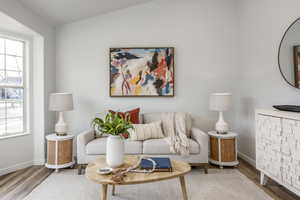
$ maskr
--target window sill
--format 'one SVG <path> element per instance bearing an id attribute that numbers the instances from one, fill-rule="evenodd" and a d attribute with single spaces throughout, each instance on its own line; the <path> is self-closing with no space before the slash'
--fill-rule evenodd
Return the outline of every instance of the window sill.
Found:
<path id="1" fill-rule="evenodd" d="M 24 136 L 31 135 L 31 133 L 25 132 L 26 133 L 15 134 L 3 136 L 0 136 L 0 140 L 8 139 L 11 138 L 20 137 Z"/>

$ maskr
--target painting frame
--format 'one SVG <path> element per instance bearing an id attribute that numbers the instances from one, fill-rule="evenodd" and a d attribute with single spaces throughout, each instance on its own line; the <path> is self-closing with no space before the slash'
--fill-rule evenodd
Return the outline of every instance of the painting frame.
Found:
<path id="1" fill-rule="evenodd" d="M 298 88 L 299 88 L 300 82 L 300 46 L 298 45 L 294 46 L 293 46 L 294 62 L 294 75 L 295 87 Z"/>
<path id="2" fill-rule="evenodd" d="M 157 98 L 162 97 L 167 98 L 174 97 L 175 95 L 175 47 L 110 47 L 109 50 L 109 91 L 109 96 L 114 98 L 117 97 L 155 97 Z M 111 62 L 112 64 L 112 51 L 116 49 L 132 49 L 140 50 L 145 49 L 143 50 L 156 49 L 171 49 L 172 51 L 172 73 L 173 71 L 172 78 L 173 82 L 172 87 L 172 94 L 166 95 L 117 95 L 112 93 L 112 83 L 113 83 L 111 67 L 112 67 Z"/>

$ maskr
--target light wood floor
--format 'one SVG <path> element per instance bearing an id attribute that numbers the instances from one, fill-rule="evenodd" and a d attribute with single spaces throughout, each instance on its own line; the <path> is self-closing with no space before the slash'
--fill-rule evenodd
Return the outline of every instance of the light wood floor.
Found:
<path id="1" fill-rule="evenodd" d="M 21 200 L 33 190 L 37 186 L 52 173 L 52 171 L 42 166 L 33 166 L 28 168 L 17 171 L 0 177 L 0 200 Z M 267 185 L 263 187 L 259 183 L 259 172 L 252 166 L 245 161 L 240 158 L 240 165 L 236 168 L 246 176 L 252 181 L 259 187 L 261 188 L 275 200 L 300 200 L 296 195 L 290 192 L 283 187 L 277 184 L 273 180 L 268 181 Z M 210 168 L 214 168 L 217 166 L 210 166 Z M 226 168 L 223 169 L 226 170 Z"/>
<path id="2" fill-rule="evenodd" d="M 257 170 L 251 165 L 245 161 L 241 159 L 239 159 L 240 163 L 238 167 L 238 170 L 243 174 L 246 176 L 255 183 L 255 184 L 261 188 L 275 200 L 300 200 L 300 197 L 289 191 L 282 186 L 278 184 L 270 179 L 268 181 L 266 186 L 264 186 L 260 185 L 260 180 L 259 171 Z"/>
<path id="3" fill-rule="evenodd" d="M 52 173 L 52 172 L 53 171 L 48 169 L 43 166 L 34 166 L 26 168 L 16 171 L 17 172 L 10 173 L 0 177 L 0 199 L 3 200 L 21 200 L 27 195 L 37 186 Z"/>

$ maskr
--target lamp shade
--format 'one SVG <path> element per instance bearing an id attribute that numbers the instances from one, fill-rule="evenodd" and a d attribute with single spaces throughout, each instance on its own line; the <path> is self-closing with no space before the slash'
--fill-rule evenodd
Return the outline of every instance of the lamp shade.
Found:
<path id="1" fill-rule="evenodd" d="M 219 111 L 225 111 L 229 109 L 231 104 L 231 100 L 232 94 L 230 93 L 214 93 L 210 95 L 210 110 Z"/>
<path id="2" fill-rule="evenodd" d="M 73 110 L 73 101 L 72 94 L 70 93 L 53 93 L 51 94 L 50 95 L 49 110 L 54 111 L 68 111 Z"/>

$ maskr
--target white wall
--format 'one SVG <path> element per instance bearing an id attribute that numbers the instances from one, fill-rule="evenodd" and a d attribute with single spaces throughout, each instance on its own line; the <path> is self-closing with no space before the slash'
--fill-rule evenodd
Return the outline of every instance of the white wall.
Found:
<path id="1" fill-rule="evenodd" d="M 272 105 L 285 104 L 292 104 L 299 105 L 300 95 L 300 90 L 291 87 L 284 81 L 280 74 L 277 61 L 277 53 L 280 41 L 285 31 L 292 22 L 300 16 L 300 0 L 240 0 L 238 6 L 240 23 L 239 22 L 240 44 L 240 78 L 238 82 L 240 86 L 240 96 L 239 113 L 237 123 L 239 126 L 239 151 L 250 158 L 255 159 L 255 146 L 254 113 L 254 108 L 271 108 Z"/>
<path id="2" fill-rule="evenodd" d="M 0 140 L 0 174 L 7 173 L 7 172 L 33 164 L 42 164 L 44 161 L 44 142 L 45 134 L 51 131 L 52 126 L 53 128 L 54 117 L 53 113 L 49 113 L 47 107 L 47 97 L 49 93 L 55 91 L 55 33 L 54 28 L 50 26 L 38 16 L 34 14 L 17 1 L 15 0 L 0 0 L 0 12 L 2 12 L 14 19 L 22 26 L 32 30 L 36 34 L 33 34 L 33 50 L 35 55 L 33 57 L 33 88 L 31 99 L 33 104 L 31 112 L 32 122 L 33 120 L 32 126 L 31 135 Z M 5 28 L 3 23 L 1 27 Z"/>
<path id="3" fill-rule="evenodd" d="M 72 132 L 76 134 L 89 127 L 90 122 L 96 112 L 102 112 L 108 109 L 123 109 L 141 107 L 142 112 L 169 111 L 185 111 L 197 114 L 205 118 L 209 121 L 203 129 L 206 130 L 210 128 L 217 115 L 208 110 L 209 94 L 213 92 L 226 91 L 236 93 L 235 89 L 237 85 L 235 81 L 238 70 L 237 59 L 237 31 L 236 0 L 190 0 L 186 1 L 174 0 L 160 0 L 110 13 L 59 27 L 57 31 L 57 64 L 56 76 L 57 82 L 57 91 L 74 93 L 75 110 L 66 115 Z M 109 47 L 129 47 L 131 46 L 151 47 L 160 46 L 175 46 L 175 81 L 176 93 L 174 98 L 109 98 Z M 234 112 L 229 116 L 232 122 Z"/>
<path id="4" fill-rule="evenodd" d="M 43 59 L 44 69 L 43 75 L 44 79 L 44 95 L 43 99 L 44 103 L 43 107 L 45 122 L 45 132 L 50 134 L 53 130 L 54 119 L 55 117 L 53 112 L 48 111 L 48 99 L 49 93 L 54 92 L 56 83 L 55 74 L 55 28 L 48 22 L 41 17 L 37 15 L 16 0 L 0 0 L 0 11 L 1 11 L 34 31 L 40 34 L 44 39 L 44 46 L 43 51 L 44 55 L 45 55 Z"/>

